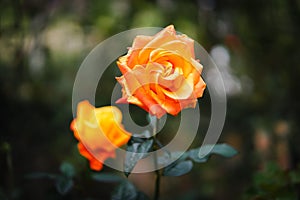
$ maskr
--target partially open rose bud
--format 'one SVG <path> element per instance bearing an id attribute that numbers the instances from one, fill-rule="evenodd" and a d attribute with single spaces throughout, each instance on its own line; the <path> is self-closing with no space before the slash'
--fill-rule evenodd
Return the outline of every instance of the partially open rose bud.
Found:
<path id="1" fill-rule="evenodd" d="M 71 125 L 71 129 L 74 133 L 74 135 L 79 142 L 78 147 L 80 154 L 87 158 L 89 160 L 91 169 L 96 170 L 101 170 L 106 159 L 115 157 L 115 149 L 125 144 L 130 140 L 131 134 L 125 131 L 121 123 L 122 119 L 122 114 L 120 110 L 116 107 L 112 106 L 108 106 L 97 108 L 93 106 L 87 101 L 83 101 L 78 104 L 77 113 L 77 117 L 72 121 Z"/>

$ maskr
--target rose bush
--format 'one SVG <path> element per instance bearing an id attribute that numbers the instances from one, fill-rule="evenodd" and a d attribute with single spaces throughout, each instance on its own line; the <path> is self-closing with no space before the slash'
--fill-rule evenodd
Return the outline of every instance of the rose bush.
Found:
<path id="1" fill-rule="evenodd" d="M 194 49 L 194 40 L 184 35 L 177 35 L 173 25 L 170 25 L 155 35 L 153 36 L 137 36 L 134 40 L 133 44 L 126 55 L 119 58 L 117 64 L 123 75 L 116 78 L 122 87 L 122 96 L 116 103 L 129 103 L 137 105 L 156 117 L 160 118 L 167 113 L 174 115 L 178 114 L 182 109 L 190 107 L 196 107 L 197 99 L 202 96 L 206 85 L 201 76 L 202 66 L 195 58 Z"/>
<path id="2" fill-rule="evenodd" d="M 109 157 L 114 158 L 115 156 L 115 149 L 125 144 L 130 140 L 131 134 L 125 131 L 121 123 L 122 119 L 122 114 L 118 108 L 113 106 L 108 106 L 97 108 L 93 106 L 87 101 L 83 101 L 78 104 L 77 113 L 77 117 L 72 121 L 71 125 L 71 129 L 74 133 L 74 135 L 79 142 L 78 147 L 80 154 L 87 158 L 89 160 L 91 169 L 96 170 L 101 170 L 103 166 L 103 162 Z"/>

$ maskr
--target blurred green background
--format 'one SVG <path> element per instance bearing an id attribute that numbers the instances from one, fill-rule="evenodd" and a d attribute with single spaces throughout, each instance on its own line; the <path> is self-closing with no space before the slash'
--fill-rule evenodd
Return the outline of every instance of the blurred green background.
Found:
<path id="1" fill-rule="evenodd" d="M 191 1 L 177 0 L 112 0 L 108 1 L 56 0 L 41 1 L 35 0 L 0 0 L 0 86 L 1 118 L 0 149 L 0 199 L 109 199 L 116 184 L 98 182 L 91 179 L 87 161 L 79 155 L 76 146 L 77 142 L 68 127 L 72 119 L 71 102 L 72 89 L 77 70 L 88 52 L 100 42 L 113 35 L 132 28 L 149 26 L 164 27 L 173 23 L 176 30 L 186 34 L 197 41 L 210 53 L 219 67 L 224 78 L 228 102 L 226 123 L 219 142 L 229 143 L 239 151 L 239 155 L 231 159 L 213 157 L 208 163 L 196 165 L 191 173 L 181 177 L 163 178 L 162 189 L 162 199 L 299 199 L 300 184 L 300 175 L 298 167 L 300 156 L 299 134 L 300 110 L 299 78 L 300 72 L 299 60 L 300 56 L 300 2 L 296 0 L 251 0 L 195 0 Z M 25 176 L 34 172 L 45 172 L 58 175 L 60 166 L 65 160 L 75 168 L 74 187 L 63 196 L 56 190 L 54 181 L 47 178 L 31 179 Z M 97 98 L 97 106 L 110 104 L 110 92 L 116 82 L 113 77 L 121 74 L 110 70 L 102 81 L 106 87 L 100 88 Z M 153 190 L 153 178 L 151 174 L 133 175 L 131 179 L 139 189 L 150 195 Z M 206 90 L 204 98 L 200 100 L 200 107 L 204 110 L 209 110 L 209 95 Z M 112 172 L 110 168 L 103 171 Z"/>

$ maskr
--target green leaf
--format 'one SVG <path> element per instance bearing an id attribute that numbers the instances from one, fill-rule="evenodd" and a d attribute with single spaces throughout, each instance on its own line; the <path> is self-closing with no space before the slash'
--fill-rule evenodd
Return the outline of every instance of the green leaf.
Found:
<path id="1" fill-rule="evenodd" d="M 189 157 L 194 161 L 198 163 L 201 163 L 206 162 L 211 155 L 214 154 L 220 155 L 228 158 L 232 157 L 237 154 L 237 152 L 234 148 L 227 144 L 217 144 L 215 145 L 206 145 L 199 148 L 193 149 L 189 151 Z"/>
<path id="2" fill-rule="evenodd" d="M 179 162 L 180 161 L 186 160 L 189 156 L 189 153 L 185 152 L 181 153 L 183 152 L 173 152 L 171 153 L 172 159 L 174 159 L 178 158 Z"/>
<path id="3" fill-rule="evenodd" d="M 164 167 L 163 174 L 165 176 L 179 176 L 183 175 L 187 173 L 192 170 L 193 165 L 192 161 L 188 160 L 186 161 L 177 162 L 173 163 L 165 168 Z"/>
<path id="4" fill-rule="evenodd" d="M 130 200 L 148 200 L 149 198 L 143 193 L 137 190 L 135 186 L 131 183 L 128 181 L 124 181 L 117 187 L 112 196 L 112 200 L 125 200 L 123 199 Z"/>
<path id="5" fill-rule="evenodd" d="M 216 154 L 229 158 L 235 156 L 238 152 L 234 148 L 227 144 L 218 144 L 214 145 L 212 152 L 215 154 Z"/>
<path id="6" fill-rule="evenodd" d="M 75 173 L 75 169 L 74 169 L 73 165 L 67 162 L 63 162 L 60 166 L 60 169 L 61 173 L 67 177 L 71 178 L 74 177 Z"/>
<path id="7" fill-rule="evenodd" d="M 163 156 L 159 156 L 158 159 L 158 164 L 163 165 L 164 165 L 168 163 L 176 161 L 177 162 L 183 161 L 187 159 L 188 157 L 189 159 L 189 153 L 187 152 L 178 152 L 180 151 L 174 152 L 170 152 L 166 151 Z"/>
<path id="8" fill-rule="evenodd" d="M 153 116 L 149 113 L 147 116 L 148 121 L 150 124 L 152 128 L 156 128 L 156 126 L 158 122 L 158 120 L 156 116 Z"/>
<path id="9" fill-rule="evenodd" d="M 69 192 L 72 188 L 74 184 L 73 180 L 70 178 L 64 176 L 60 176 L 58 177 L 57 177 L 55 186 L 56 186 L 57 191 L 61 194 L 64 195 Z"/>
<path id="10" fill-rule="evenodd" d="M 91 175 L 92 179 L 100 182 L 114 183 L 124 181 L 124 178 L 121 177 L 112 173 L 95 173 Z"/>
<path id="11" fill-rule="evenodd" d="M 127 177 L 128 177 L 135 166 L 139 160 L 147 156 L 149 154 L 147 154 L 150 150 L 153 144 L 153 139 L 142 139 L 142 141 L 138 142 L 136 142 L 133 140 L 130 141 L 128 146 L 127 149 L 124 166 L 124 172 Z"/>
<path id="12" fill-rule="evenodd" d="M 143 132 L 136 134 L 136 132 L 133 136 L 132 138 L 131 136 L 131 142 L 135 142 L 140 143 L 144 141 L 145 139 L 143 138 L 150 138 L 151 136 L 151 135 L 150 131 L 146 129 L 146 130 L 143 131 Z"/>

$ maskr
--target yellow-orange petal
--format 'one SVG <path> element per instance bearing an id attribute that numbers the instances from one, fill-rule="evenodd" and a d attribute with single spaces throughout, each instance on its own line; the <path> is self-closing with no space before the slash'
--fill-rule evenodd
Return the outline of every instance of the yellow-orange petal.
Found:
<path id="1" fill-rule="evenodd" d="M 195 86 L 194 92 L 196 97 L 198 98 L 203 96 L 204 91 L 206 87 L 206 84 L 202 78 L 200 77 L 199 81 L 198 82 Z"/>
<path id="2" fill-rule="evenodd" d="M 89 160 L 90 168 L 94 170 L 99 171 L 103 168 L 103 163 L 101 162 L 97 159 L 87 150 L 83 144 L 79 143 L 78 144 L 78 149 L 81 155 L 85 157 Z"/>
<path id="3" fill-rule="evenodd" d="M 194 87 L 193 82 L 193 78 L 192 74 L 190 74 L 187 79 L 182 81 L 180 86 L 177 90 L 173 91 L 172 91 L 162 88 L 164 94 L 173 99 L 181 100 L 182 99 L 186 99 L 190 97 L 192 95 Z"/>
<path id="4" fill-rule="evenodd" d="M 140 36 L 136 36 L 133 42 L 132 49 L 133 50 L 140 50 L 150 42 L 153 38 L 153 36 L 149 36 L 139 35 Z"/>
<path id="5" fill-rule="evenodd" d="M 166 112 L 161 106 L 159 103 L 154 100 L 150 94 L 145 92 L 143 88 L 140 88 L 138 92 L 135 95 L 135 97 L 141 101 L 143 105 L 143 107 L 146 111 L 150 112 L 151 115 L 155 115 L 157 118 L 161 118 Z"/>
<path id="6" fill-rule="evenodd" d="M 122 114 L 118 108 L 113 106 L 109 106 L 97 108 L 93 106 L 87 101 L 83 101 L 78 104 L 77 113 L 77 117 L 72 121 L 71 126 L 71 130 L 73 130 L 75 138 L 79 141 L 78 147 L 80 154 L 87 158 L 90 162 L 90 167 L 95 170 L 101 170 L 103 162 L 108 158 L 115 158 L 115 149 L 127 143 L 131 136 L 131 134 L 124 129 L 121 123 L 122 119 Z"/>

